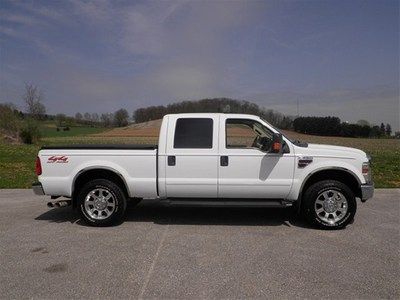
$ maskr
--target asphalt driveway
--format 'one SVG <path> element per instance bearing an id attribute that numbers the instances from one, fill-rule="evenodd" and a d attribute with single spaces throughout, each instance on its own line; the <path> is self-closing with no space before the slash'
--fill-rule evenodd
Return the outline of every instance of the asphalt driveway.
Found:
<path id="1" fill-rule="evenodd" d="M 49 209 L 45 205 L 49 198 L 34 196 L 31 190 L 0 190 L 0 298 L 235 298 L 400 298 L 399 243 L 400 189 L 377 190 L 374 198 L 363 204 L 359 203 L 355 222 L 344 230 L 336 231 L 326 231 L 309 228 L 307 224 L 284 209 L 180 208 L 165 207 L 154 201 L 129 209 L 125 222 L 118 226 L 106 228 L 87 227 L 70 207 Z"/>

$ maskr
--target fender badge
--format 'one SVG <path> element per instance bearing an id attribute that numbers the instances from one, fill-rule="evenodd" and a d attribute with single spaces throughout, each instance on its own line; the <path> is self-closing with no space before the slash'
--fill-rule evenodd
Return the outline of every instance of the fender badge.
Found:
<path id="1" fill-rule="evenodd" d="M 299 157 L 298 160 L 298 168 L 304 168 L 309 165 L 309 164 L 313 162 L 313 157 L 307 156 L 302 156 L 304 157 Z"/>
<path id="2" fill-rule="evenodd" d="M 68 157 L 66 156 L 52 156 L 48 158 L 47 163 L 68 163 Z"/>

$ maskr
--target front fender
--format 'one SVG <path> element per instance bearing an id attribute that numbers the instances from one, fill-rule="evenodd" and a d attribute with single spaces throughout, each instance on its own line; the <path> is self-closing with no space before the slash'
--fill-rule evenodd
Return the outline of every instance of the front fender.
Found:
<path id="1" fill-rule="evenodd" d="M 295 175 L 294 176 L 293 185 L 290 193 L 288 197 L 289 200 L 297 200 L 301 193 L 303 187 L 307 180 L 313 175 L 318 172 L 325 170 L 338 170 L 347 172 L 351 175 L 358 181 L 359 185 L 360 185 L 366 182 L 361 172 L 361 166 L 359 170 L 354 164 L 355 160 L 348 159 L 349 161 L 343 159 L 329 160 L 323 160 L 316 157 L 313 162 L 304 168 L 300 168 L 296 165 Z"/>

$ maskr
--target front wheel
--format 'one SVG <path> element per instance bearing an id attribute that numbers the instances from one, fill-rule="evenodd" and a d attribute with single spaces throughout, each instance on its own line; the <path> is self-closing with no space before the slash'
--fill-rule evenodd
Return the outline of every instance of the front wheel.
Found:
<path id="1" fill-rule="evenodd" d="M 125 194 L 121 188 L 113 182 L 103 179 L 96 179 L 85 184 L 83 188 L 79 191 L 77 201 L 78 199 L 80 213 L 87 224 L 94 226 L 106 226 L 114 224 L 118 222 L 123 218 L 127 205 Z"/>
<path id="2" fill-rule="evenodd" d="M 312 224 L 325 229 L 336 229 L 343 228 L 353 221 L 356 212 L 357 206 L 356 200 L 353 192 L 344 184 L 338 181 L 332 180 L 324 180 L 311 185 L 305 192 L 303 200 L 302 211 L 306 219 Z"/>

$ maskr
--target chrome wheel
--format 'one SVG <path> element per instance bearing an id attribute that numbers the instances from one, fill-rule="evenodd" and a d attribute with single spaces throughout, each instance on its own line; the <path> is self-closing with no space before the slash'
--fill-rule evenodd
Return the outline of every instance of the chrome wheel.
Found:
<path id="1" fill-rule="evenodd" d="M 314 207 L 316 213 L 319 219 L 327 223 L 332 225 L 338 222 L 343 219 L 347 212 L 348 208 L 348 204 L 347 200 L 343 194 L 336 190 L 330 189 L 320 193 L 317 197 Z"/>
<path id="2" fill-rule="evenodd" d="M 84 201 L 84 208 L 86 213 L 92 218 L 98 220 L 102 220 L 107 218 L 112 215 L 115 209 L 116 201 L 113 195 L 109 190 L 102 188 L 96 188 L 88 193 Z"/>

